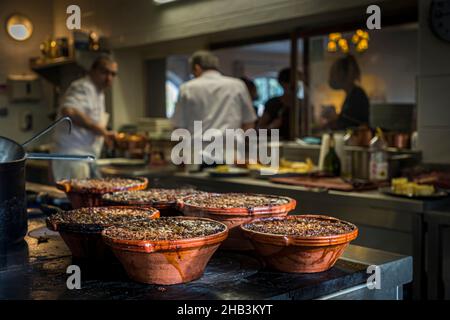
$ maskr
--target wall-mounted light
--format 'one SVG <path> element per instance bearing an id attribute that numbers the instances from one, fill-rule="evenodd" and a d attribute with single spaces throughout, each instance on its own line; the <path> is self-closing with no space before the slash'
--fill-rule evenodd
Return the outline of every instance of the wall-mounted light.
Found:
<path id="1" fill-rule="evenodd" d="M 364 31 L 360 29 L 358 29 L 352 37 L 352 41 L 355 45 L 358 52 L 363 52 L 367 50 L 368 49 L 369 35 L 367 31 Z"/>
<path id="2" fill-rule="evenodd" d="M 14 14 L 7 19 L 6 24 L 6 30 L 9 36 L 15 40 L 20 41 L 24 41 L 30 38 L 33 32 L 33 25 L 29 19 L 23 15 L 19 14 Z"/>
<path id="3" fill-rule="evenodd" d="M 348 53 L 350 51 L 349 42 L 341 33 L 330 33 L 328 37 L 327 50 L 329 52 L 335 52 L 340 51 L 344 53 Z M 369 45 L 369 33 L 358 28 L 351 38 L 351 42 L 352 42 L 357 52 L 361 53 L 367 50 Z"/>

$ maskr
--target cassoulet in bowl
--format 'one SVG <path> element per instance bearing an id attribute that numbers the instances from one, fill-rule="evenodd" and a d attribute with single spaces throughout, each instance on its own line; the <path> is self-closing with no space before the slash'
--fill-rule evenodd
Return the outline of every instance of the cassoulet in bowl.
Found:
<path id="1" fill-rule="evenodd" d="M 249 240 L 243 237 L 242 233 L 239 227 L 242 223 L 246 223 L 257 218 L 285 216 L 296 207 L 296 202 L 294 199 L 282 196 L 256 194 L 236 193 L 206 193 L 198 195 L 189 196 L 178 203 L 185 216 L 191 216 L 209 218 L 226 224 L 230 230 L 230 234 L 226 241 L 222 244 L 221 249 L 234 250 L 252 250 L 253 246 Z"/>
<path id="2" fill-rule="evenodd" d="M 187 188 L 170 189 L 154 188 L 150 188 L 145 190 L 131 191 L 117 192 L 103 195 L 102 202 L 107 205 L 131 206 L 148 207 L 152 207 L 158 209 L 160 212 L 161 216 L 178 216 L 182 215 L 182 212 L 178 210 L 177 202 L 188 196 L 197 194 L 200 192 L 193 189 Z"/>
<path id="3" fill-rule="evenodd" d="M 163 217 L 159 219 L 134 222 L 122 227 L 113 227 L 105 229 L 102 233 L 104 241 L 112 250 L 132 280 L 143 283 L 167 285 L 189 282 L 201 277 L 208 262 L 223 240 L 227 238 L 228 230 L 227 225 L 208 219 L 185 217 Z"/>
<path id="4" fill-rule="evenodd" d="M 132 179 L 126 178 L 106 178 L 84 179 L 79 179 L 61 180 L 56 183 L 57 188 L 65 192 L 71 203 L 73 209 L 84 207 L 102 206 L 102 195 L 109 193 L 123 191 L 142 190 L 147 188 L 148 184 L 148 179 L 143 177 L 142 177 Z"/>
<path id="5" fill-rule="evenodd" d="M 266 262 L 270 266 L 280 271 L 287 272 L 310 273 L 325 271 L 332 267 L 342 254 L 350 242 L 358 236 L 358 229 L 354 224 L 331 217 L 319 215 L 299 215 L 280 218 L 259 219 L 242 225 L 241 227 L 244 233 L 252 242 L 257 252 Z"/>
<path id="6" fill-rule="evenodd" d="M 94 261 L 106 261 L 113 256 L 110 251 L 104 244 L 101 235 L 102 230 L 107 227 L 131 223 L 133 221 L 154 219 L 159 217 L 159 210 L 148 208 L 118 207 L 93 207 L 91 208 L 81 208 L 69 211 L 62 211 L 52 215 L 46 220 L 48 228 L 54 231 L 58 231 L 68 247 L 71 250 L 73 258 Z"/>

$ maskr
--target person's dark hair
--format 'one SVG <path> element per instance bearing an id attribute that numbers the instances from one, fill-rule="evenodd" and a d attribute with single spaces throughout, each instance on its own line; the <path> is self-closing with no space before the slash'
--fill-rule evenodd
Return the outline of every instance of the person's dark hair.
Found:
<path id="1" fill-rule="evenodd" d="M 216 56 L 212 53 L 210 51 L 200 50 L 201 51 L 196 51 L 189 59 L 189 63 L 192 70 L 196 64 L 200 66 L 203 70 L 218 70 L 219 66 L 219 60 L 217 56 Z"/>
<path id="2" fill-rule="evenodd" d="M 288 67 L 281 70 L 278 75 L 278 79 L 277 79 L 280 84 L 282 83 L 289 84 L 291 79 L 291 68 Z M 299 70 L 298 72 L 298 77 L 300 81 L 302 77 L 303 76 L 301 72 Z"/>
<path id="3" fill-rule="evenodd" d="M 249 78 L 245 77 L 240 77 L 240 79 L 244 82 L 247 87 L 247 88 L 251 89 L 249 88 L 256 88 L 256 86 L 254 82 L 254 81 Z"/>
<path id="4" fill-rule="evenodd" d="M 336 61 L 337 70 L 339 70 L 343 74 L 345 78 L 349 78 L 353 81 L 357 80 L 359 81 L 361 76 L 361 72 L 358 64 L 356 59 L 353 55 L 349 54 L 347 54 L 347 55 L 341 58 Z"/>
<path id="5" fill-rule="evenodd" d="M 91 66 L 91 70 L 95 70 L 99 68 L 102 65 L 106 63 L 115 63 L 115 60 L 109 55 L 103 54 L 99 56 L 93 61 L 93 62 Z"/>
<path id="6" fill-rule="evenodd" d="M 281 83 L 290 83 L 291 73 L 291 68 L 285 68 L 281 70 L 278 75 L 278 82 Z"/>

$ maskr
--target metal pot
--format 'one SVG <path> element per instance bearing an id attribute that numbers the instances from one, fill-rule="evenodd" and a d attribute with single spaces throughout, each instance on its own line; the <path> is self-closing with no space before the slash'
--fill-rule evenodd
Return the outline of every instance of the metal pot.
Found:
<path id="1" fill-rule="evenodd" d="M 354 179 L 369 180 L 370 174 L 369 168 L 370 162 L 370 153 L 368 148 L 363 147 L 349 146 L 345 146 L 344 149 L 349 163 L 347 165 L 350 167 L 346 170 L 350 171 L 347 173 Z"/>
<path id="2" fill-rule="evenodd" d="M 25 185 L 25 165 L 26 159 L 62 160 L 89 161 L 95 160 L 94 156 L 78 156 L 55 154 L 26 153 L 24 146 L 37 139 L 52 129 L 61 122 L 65 121 L 69 121 L 69 132 L 72 124 L 70 118 L 64 117 L 55 122 L 47 128 L 36 135 L 22 145 L 8 138 L 0 136 L 0 251 L 9 245 L 21 241 L 27 232 L 27 209 Z"/>
<path id="3" fill-rule="evenodd" d="M 409 149 L 411 145 L 410 142 L 410 134 L 406 133 L 402 133 L 388 132 L 389 133 L 385 133 L 385 135 L 387 142 L 390 148 L 391 147 L 401 149 Z"/>
<path id="4" fill-rule="evenodd" d="M 348 173 L 353 179 L 364 180 L 369 180 L 370 176 L 370 149 L 368 148 L 351 146 L 345 146 L 344 149 L 346 157 L 346 164 Z M 400 175 L 402 169 L 415 166 L 421 161 L 421 153 L 412 151 L 407 152 L 398 150 L 399 149 L 387 148 L 388 158 L 389 178 L 396 177 Z"/>

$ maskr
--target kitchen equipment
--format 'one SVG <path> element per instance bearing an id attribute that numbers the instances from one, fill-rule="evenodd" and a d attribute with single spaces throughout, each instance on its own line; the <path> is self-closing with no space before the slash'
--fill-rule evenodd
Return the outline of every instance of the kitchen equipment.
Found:
<path id="1" fill-rule="evenodd" d="M 158 240 L 141 240 L 129 238 L 120 238 L 114 236 L 114 229 L 118 229 L 119 227 L 111 227 L 102 231 L 102 237 L 107 246 L 109 246 L 122 264 L 128 275 L 134 281 L 143 283 L 165 285 L 169 285 L 189 282 L 197 279 L 202 276 L 207 265 L 212 256 L 219 246 L 228 236 L 228 229 L 226 225 L 222 223 L 208 219 L 204 219 L 189 217 L 177 217 L 167 218 L 163 217 L 157 221 L 191 221 L 191 225 L 205 223 L 212 223 L 217 225 L 216 232 L 208 235 L 186 238 Z M 127 226 L 120 227 L 124 230 L 137 222 L 132 222 Z M 177 228 L 171 228 L 175 234 Z M 127 234 L 131 235 L 132 231 Z"/>
<path id="2" fill-rule="evenodd" d="M 228 237 L 221 246 L 221 250 L 237 250 L 239 251 L 252 250 L 253 247 L 249 240 L 244 237 L 239 227 L 241 224 L 249 222 L 257 218 L 280 217 L 285 216 L 296 207 L 296 200 L 291 198 L 273 195 L 262 195 L 245 193 L 231 193 L 225 194 L 212 193 L 201 195 L 193 195 L 185 198 L 179 201 L 179 207 L 185 216 L 206 218 L 218 221 L 224 223 L 229 229 L 229 233 Z M 260 197 L 270 199 L 270 204 L 255 204 L 254 200 L 245 200 L 252 197 Z M 200 204 L 195 204 L 195 199 L 203 198 L 205 201 Z M 225 203 L 230 203 L 228 199 L 233 198 L 233 204 L 228 205 Z M 241 204 L 236 203 L 241 202 Z"/>
<path id="3" fill-rule="evenodd" d="M 362 179 L 369 180 L 369 173 L 370 153 L 368 148 L 355 146 L 345 146 L 344 149 L 347 154 L 347 158 L 351 164 L 350 173 L 350 177 L 357 179 Z"/>
<path id="4" fill-rule="evenodd" d="M 409 133 L 389 132 L 385 132 L 385 137 L 389 147 L 391 147 L 401 149 L 409 149 L 411 146 L 411 136 Z"/>
<path id="5" fill-rule="evenodd" d="M 332 267 L 344 252 L 350 242 L 357 238 L 358 232 L 358 228 L 354 225 L 348 222 L 327 216 L 317 215 L 295 215 L 291 216 L 265 219 L 258 219 L 240 226 L 245 236 L 251 240 L 257 252 L 269 266 L 283 272 L 313 273 L 326 271 Z M 287 220 L 292 222 L 301 221 L 304 219 L 314 219 L 326 223 L 330 226 L 340 223 L 351 227 L 351 231 L 339 234 L 312 236 L 298 236 L 286 234 L 282 234 L 266 233 L 262 231 L 255 231 L 250 228 L 253 223 L 272 223 L 276 221 L 282 222 Z"/>
<path id="6" fill-rule="evenodd" d="M 76 156 L 56 154 L 27 153 L 24 147 L 48 132 L 61 122 L 68 121 L 71 129 L 71 120 L 67 117 L 59 119 L 44 130 L 40 132 L 24 143 L 22 145 L 6 137 L 0 137 L 0 250 L 5 249 L 9 245 L 21 241 L 27 232 L 27 210 L 25 184 L 25 163 L 27 159 L 40 159 L 51 160 L 53 159 L 64 160 L 92 161 L 96 159 L 91 156 Z"/>
<path id="7" fill-rule="evenodd" d="M 53 231 L 58 231 L 72 254 L 72 257 L 81 261 L 100 262 L 108 262 L 110 263 L 115 261 L 114 255 L 102 241 L 101 233 L 105 228 L 119 224 L 127 224 L 134 220 L 151 219 L 159 218 L 160 214 L 158 210 L 153 208 L 143 208 L 127 206 L 127 207 L 116 206 L 116 207 L 83 208 L 65 212 L 60 211 L 58 215 L 52 215 L 46 219 L 47 227 Z M 60 219 L 65 217 L 74 216 L 89 216 L 90 223 L 84 223 L 79 220 L 68 222 Z M 127 214 L 125 210 L 133 211 L 133 214 Z M 114 217 L 119 217 L 115 221 Z"/>
<path id="8" fill-rule="evenodd" d="M 182 215 L 182 212 L 178 210 L 177 202 L 188 196 L 200 193 L 194 189 L 190 188 L 163 189 L 161 188 L 151 188 L 146 190 L 134 191 L 128 191 L 104 194 L 102 197 L 103 204 L 109 206 L 131 206 L 149 208 L 154 208 L 159 210 L 161 216 L 178 216 Z"/>
<path id="9" fill-rule="evenodd" d="M 387 148 L 389 174 L 389 178 L 396 177 L 400 174 L 402 170 L 408 167 L 412 167 L 420 162 L 421 157 L 421 153 L 417 151 L 400 150 L 396 148 Z M 369 180 L 369 173 L 370 153 L 369 148 L 354 146 L 345 146 L 344 149 L 347 154 L 347 156 L 350 160 L 351 166 L 351 177 L 354 179 Z"/>
<path id="10" fill-rule="evenodd" d="M 362 127 L 354 128 L 352 134 L 354 142 L 352 144 L 363 147 L 368 147 L 370 144 L 371 139 L 373 138 L 373 134 L 371 129 L 365 126 L 360 126 Z"/>
<path id="11" fill-rule="evenodd" d="M 57 188 L 65 192 L 71 203 L 73 209 L 85 207 L 97 207 L 103 205 L 102 196 L 107 193 L 126 191 L 134 191 L 147 189 L 148 183 L 148 179 L 144 177 L 137 177 L 133 179 L 121 178 L 107 178 L 83 179 L 79 180 L 75 179 L 67 180 L 61 180 L 56 182 Z M 81 180 L 90 183 L 94 184 L 90 186 L 80 186 Z M 110 186 L 106 186 L 109 182 Z"/>
<path id="12" fill-rule="evenodd" d="M 414 129 L 415 108 L 415 104 L 397 103 L 388 103 L 384 104 L 376 104 L 371 106 L 370 111 L 370 124 L 372 128 L 379 127 L 385 132 L 385 137 L 389 147 L 404 149 L 410 148 L 411 143 L 411 134 Z"/>

